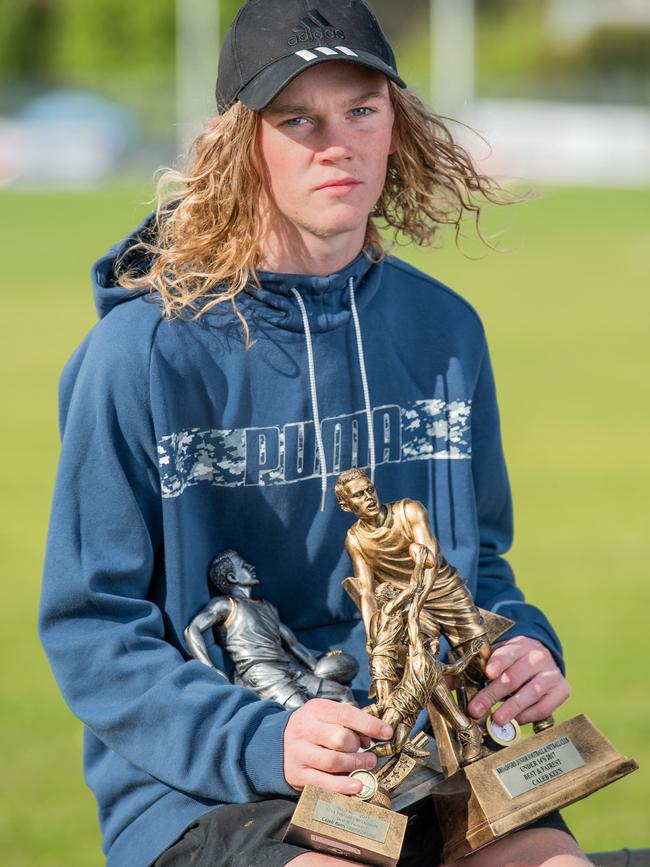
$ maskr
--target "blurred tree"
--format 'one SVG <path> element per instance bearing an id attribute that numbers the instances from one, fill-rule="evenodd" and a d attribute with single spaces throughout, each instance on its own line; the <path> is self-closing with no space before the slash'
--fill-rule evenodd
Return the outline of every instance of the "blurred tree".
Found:
<path id="1" fill-rule="evenodd" d="M 618 25 L 602 26 L 593 30 L 576 50 L 575 64 L 586 72 L 639 74 L 647 78 L 650 74 L 650 28 L 646 28 Z"/>
<path id="2" fill-rule="evenodd" d="M 430 0 L 408 0 L 407 8 L 394 0 L 367 0 L 368 4 L 380 21 L 390 41 L 394 45 L 405 35 L 411 33 L 415 27 L 421 27 L 423 22 L 427 28 Z"/>
<path id="3" fill-rule="evenodd" d="M 549 87 L 559 90 L 570 85 L 579 96 L 602 101 L 649 104 L 650 100 L 650 28 L 622 25 L 603 25 L 594 29 L 581 39 L 567 43 L 547 43 L 536 57 L 536 70 L 540 76 L 544 74 Z"/>
<path id="4" fill-rule="evenodd" d="M 14 2 L 3 2 L 0 14 L 0 70 L 6 80 L 27 79 L 36 82 L 48 82 L 55 73 L 52 52 L 58 9 L 53 0 L 14 0 Z"/>
<path id="5" fill-rule="evenodd" d="M 96 83 L 111 77 L 120 79 L 154 73 L 158 74 L 173 70 L 174 58 L 174 0 L 134 3 L 129 0 L 95 0 L 90 4 L 84 0 L 59 0 L 57 7 L 57 36 L 54 46 L 54 65 L 63 80 L 72 83 Z"/>
<path id="6" fill-rule="evenodd" d="M 540 0 L 475 0 L 476 10 L 478 16 L 484 18 L 504 19 L 513 13 L 517 9 L 527 6 L 530 8 L 540 6 Z M 541 0 L 544 4 L 547 0 Z"/>
<path id="7" fill-rule="evenodd" d="M 221 32 L 223 36 L 243 3 L 243 0 L 221 0 L 220 16 L 221 18 Z"/>
<path id="8" fill-rule="evenodd" d="M 5 80 L 18 78 L 44 83 L 100 84 L 116 74 L 119 78 L 141 74 L 173 74 L 175 33 L 175 0 L 143 0 L 136 4 L 127 0 L 36 0 L 4 0 L 0 5 L 0 72 Z M 220 0 L 221 31 L 223 35 L 240 7 L 241 0 Z"/>

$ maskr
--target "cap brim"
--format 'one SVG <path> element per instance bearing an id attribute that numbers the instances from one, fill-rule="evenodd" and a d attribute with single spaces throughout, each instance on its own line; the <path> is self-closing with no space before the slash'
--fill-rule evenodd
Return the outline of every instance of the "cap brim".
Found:
<path id="1" fill-rule="evenodd" d="M 334 61 L 350 63 L 370 68 L 384 74 L 402 88 L 407 86 L 394 69 L 377 57 L 367 52 L 355 49 L 353 53 L 348 54 L 349 48 L 344 51 L 336 49 L 327 49 L 335 53 L 320 54 L 318 48 L 313 48 L 282 58 L 264 69 L 241 90 L 237 98 L 253 111 L 259 111 L 268 106 L 288 84 L 306 70 L 323 63 Z M 305 55 L 314 55 L 311 58 Z"/>

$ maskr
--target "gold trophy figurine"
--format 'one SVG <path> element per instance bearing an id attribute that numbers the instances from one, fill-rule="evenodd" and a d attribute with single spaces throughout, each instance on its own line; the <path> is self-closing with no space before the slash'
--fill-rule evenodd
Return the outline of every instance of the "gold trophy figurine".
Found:
<path id="1" fill-rule="evenodd" d="M 407 669 L 407 681 L 398 688 L 401 705 L 409 692 L 422 700 L 417 711 L 433 702 L 440 710 L 431 714 L 443 770 L 456 770 L 459 762 L 447 734 L 449 726 L 441 724 L 444 717 L 456 733 L 461 764 L 468 764 L 482 757 L 483 732 L 458 707 L 441 676 L 429 695 L 413 681 L 415 668 L 422 668 L 422 659 L 435 659 L 441 634 L 449 641 L 454 659 L 461 660 L 469 653 L 461 682 L 461 690 L 466 703 L 485 682 L 484 669 L 490 654 L 490 645 L 514 624 L 510 619 L 478 609 L 462 577 L 445 559 L 431 530 L 427 510 L 417 501 L 404 499 L 393 503 L 381 504 L 373 484 L 363 469 L 352 469 L 340 474 L 335 490 L 341 508 L 358 518 L 346 535 L 345 546 L 353 564 L 354 576 L 344 580 L 344 586 L 361 611 L 366 631 L 372 678 L 371 696 L 379 690 L 379 707 L 384 703 L 387 685 L 372 659 L 384 655 L 384 633 L 397 631 L 401 616 L 405 634 L 407 615 L 403 608 L 411 587 L 417 587 L 415 603 L 411 607 L 411 626 L 409 631 L 410 663 Z M 380 613 L 381 599 L 392 590 L 400 594 L 388 609 L 397 620 L 389 626 L 386 622 L 390 618 Z M 394 687 L 404 675 L 402 657 L 400 673 L 392 673 Z M 381 635 L 377 641 L 376 625 L 382 621 Z M 401 645 L 404 658 L 404 638 L 398 637 L 397 644 Z M 429 674 L 436 668 L 429 662 Z M 420 643 L 428 649 L 419 652 Z M 416 630 L 422 637 L 416 641 Z"/>

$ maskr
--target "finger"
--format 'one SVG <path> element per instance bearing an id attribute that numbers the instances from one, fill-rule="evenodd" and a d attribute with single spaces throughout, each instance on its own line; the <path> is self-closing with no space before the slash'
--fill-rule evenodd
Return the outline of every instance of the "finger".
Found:
<path id="1" fill-rule="evenodd" d="M 514 686 L 504 683 L 501 678 L 489 684 L 477 693 L 468 704 L 468 711 L 473 717 L 479 718 L 486 715 L 492 707 L 512 692 Z"/>
<path id="2" fill-rule="evenodd" d="M 486 674 L 492 680 L 496 679 L 499 675 L 513 664 L 525 652 L 525 648 L 519 638 L 521 637 L 517 637 L 500 645 L 495 646 L 486 665 Z"/>
<path id="3" fill-rule="evenodd" d="M 314 736 L 310 738 L 311 742 L 331 750 L 343 753 L 355 753 L 361 748 L 361 738 L 353 731 L 340 725 L 336 725 L 322 722 L 314 729 Z"/>
<path id="4" fill-rule="evenodd" d="M 368 749 L 372 744 L 372 743 L 371 739 L 365 736 L 361 736 L 360 739 L 360 748 L 363 749 Z"/>
<path id="5" fill-rule="evenodd" d="M 504 725 L 512 719 L 516 718 L 528 708 L 538 703 L 549 693 L 557 687 L 562 679 L 562 675 L 558 669 L 545 672 L 540 672 L 515 691 L 494 714 L 494 719 L 497 724 Z"/>
<path id="6" fill-rule="evenodd" d="M 539 657 L 545 659 L 549 665 L 555 665 L 552 655 L 546 646 L 536 639 L 525 636 L 517 636 L 501 644 L 494 645 L 492 656 L 487 664 L 486 673 L 491 679 L 495 678 L 521 658 L 528 658 L 535 662 Z"/>
<path id="7" fill-rule="evenodd" d="M 353 753 L 359 750 L 362 744 L 360 736 L 352 730 L 343 726 L 325 722 L 318 718 L 310 716 L 303 720 L 296 731 L 295 736 L 310 743 L 337 751 Z M 365 739 L 370 746 L 370 739 L 366 737 Z"/>
<path id="8" fill-rule="evenodd" d="M 329 774 L 312 768 L 304 769 L 302 776 L 302 785 L 298 788 L 302 789 L 306 784 L 311 784 L 330 791 L 337 792 L 348 795 L 359 794 L 363 787 L 361 781 L 347 776 L 338 776 Z"/>
<path id="9" fill-rule="evenodd" d="M 525 653 L 501 674 L 493 683 L 498 682 L 507 688 L 507 694 L 511 694 L 538 674 L 546 671 L 560 674 L 558 667 L 548 651 L 543 648 L 533 648 Z"/>
<path id="10" fill-rule="evenodd" d="M 375 740 L 382 740 L 392 737 L 393 730 L 380 719 L 364 712 L 359 708 L 352 705 L 323 699 L 312 698 L 290 715 L 287 727 L 287 731 L 291 730 L 292 737 L 296 737 L 300 740 L 306 740 L 318 743 L 318 735 L 324 725 L 330 724 L 337 725 Z"/>
<path id="11" fill-rule="evenodd" d="M 518 722 L 522 724 L 539 721 L 549 716 L 570 696 L 571 692 L 570 686 L 566 680 L 562 679 L 562 682 L 553 690 L 548 693 L 538 702 L 528 707 L 526 710 L 516 717 Z"/>
<path id="12" fill-rule="evenodd" d="M 331 774 L 347 774 L 358 769 L 370 770 L 376 765 L 377 759 L 372 753 L 342 753 L 318 747 L 310 746 L 303 751 L 301 758 L 304 767 L 319 770 Z"/>
<path id="13" fill-rule="evenodd" d="M 547 649 L 538 642 L 524 637 L 517 648 L 517 656 L 515 661 L 482 690 L 477 693 L 468 706 L 469 713 L 476 717 L 484 716 L 494 704 L 518 690 L 534 676 L 544 669 L 560 674 L 555 662 Z M 497 661 L 497 666 L 501 666 L 506 655 L 502 655 Z M 505 650 L 506 645 L 502 645 L 501 649 Z M 492 661 L 491 657 L 488 667 Z"/>
<path id="14" fill-rule="evenodd" d="M 318 712 L 321 719 L 325 722 L 337 724 L 373 739 L 387 739 L 392 737 L 392 728 L 380 719 L 376 718 L 353 706 L 326 700 L 319 700 Z"/>

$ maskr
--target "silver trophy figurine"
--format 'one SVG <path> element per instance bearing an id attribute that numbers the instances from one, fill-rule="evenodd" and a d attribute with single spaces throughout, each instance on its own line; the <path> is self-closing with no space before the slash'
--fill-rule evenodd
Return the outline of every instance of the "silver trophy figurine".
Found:
<path id="1" fill-rule="evenodd" d="M 320 656 L 304 646 L 280 619 L 276 607 L 267 601 L 251 598 L 253 588 L 259 584 L 254 568 L 235 551 L 230 548 L 214 558 L 209 569 L 209 580 L 218 593 L 192 620 L 184 632 L 186 644 L 192 656 L 228 679 L 225 673 L 216 668 L 209 656 L 203 635 L 207 629 L 214 628 L 215 638 L 232 660 L 235 671 L 235 683 L 248 687 L 263 699 L 276 701 L 288 709 L 294 709 L 315 697 L 356 704 L 349 684 L 358 672 L 358 663 L 353 657 L 339 650 L 331 650 Z"/>

